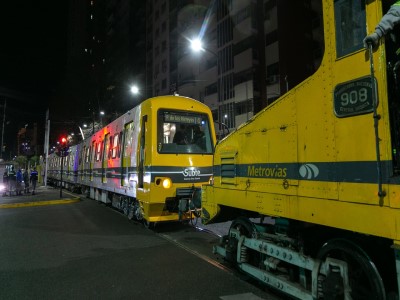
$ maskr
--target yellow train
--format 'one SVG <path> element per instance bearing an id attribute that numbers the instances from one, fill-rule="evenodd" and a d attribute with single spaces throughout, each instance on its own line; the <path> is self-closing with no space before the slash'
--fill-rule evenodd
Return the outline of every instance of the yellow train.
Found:
<path id="1" fill-rule="evenodd" d="M 78 144 L 69 147 L 68 155 L 62 158 L 53 153 L 49 158 L 48 179 L 58 185 L 62 184 L 65 188 L 73 189 L 78 187 L 91 198 L 111 205 L 121 210 L 129 217 L 144 221 L 146 225 L 153 225 L 159 222 L 185 220 L 191 220 L 194 216 L 200 214 L 200 189 L 202 184 L 208 182 L 212 174 L 212 159 L 215 142 L 215 131 L 210 109 L 200 101 L 180 96 L 160 96 L 146 100 Z"/>
<path id="2" fill-rule="evenodd" d="M 202 222 L 209 223 L 233 220 L 228 235 L 221 238 L 221 244 L 213 250 L 235 264 L 239 269 L 266 284 L 299 299 L 399 299 L 400 265 L 400 76 L 400 43 L 389 36 L 372 50 L 366 50 L 363 45 L 363 38 L 373 30 L 393 1 L 367 0 L 322 0 L 322 14 L 324 33 L 324 55 L 318 70 L 217 144 L 214 156 L 214 180 L 202 188 Z"/>

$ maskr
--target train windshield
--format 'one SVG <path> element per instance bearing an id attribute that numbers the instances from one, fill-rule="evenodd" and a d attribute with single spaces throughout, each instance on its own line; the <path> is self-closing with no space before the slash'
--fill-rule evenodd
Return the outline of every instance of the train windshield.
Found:
<path id="1" fill-rule="evenodd" d="M 183 111 L 160 110 L 158 114 L 158 152 L 160 153 L 189 154 L 213 154 L 213 141 L 211 135 L 210 125 L 208 117 L 206 114 L 194 113 L 190 113 Z"/>

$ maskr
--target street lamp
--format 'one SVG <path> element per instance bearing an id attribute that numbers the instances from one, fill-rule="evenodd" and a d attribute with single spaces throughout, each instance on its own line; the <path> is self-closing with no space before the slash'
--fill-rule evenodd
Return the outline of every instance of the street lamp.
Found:
<path id="1" fill-rule="evenodd" d="M 134 86 L 131 86 L 130 90 L 132 94 L 136 95 L 139 94 L 139 89 L 136 85 L 132 85 Z"/>
<path id="2" fill-rule="evenodd" d="M 100 117 L 100 128 L 104 127 L 103 126 L 103 117 L 105 114 L 105 113 L 102 109 L 99 113 Z"/>
<path id="3" fill-rule="evenodd" d="M 194 52 L 204 51 L 206 50 L 202 47 L 202 43 L 200 39 L 196 38 L 197 39 L 190 40 L 190 44 L 191 48 Z"/>
<path id="4" fill-rule="evenodd" d="M 140 85 L 134 84 L 130 86 L 130 90 L 131 94 L 135 97 L 134 100 L 134 102 L 135 106 L 140 103 L 145 99 L 151 97 L 152 93 L 152 89 L 149 87 L 144 87 Z"/>

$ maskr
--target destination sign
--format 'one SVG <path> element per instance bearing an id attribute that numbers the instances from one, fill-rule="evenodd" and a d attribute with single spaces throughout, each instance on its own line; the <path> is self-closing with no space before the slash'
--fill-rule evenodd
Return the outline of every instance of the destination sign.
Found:
<path id="1" fill-rule="evenodd" d="M 202 120 L 202 118 L 198 116 L 189 115 L 183 114 L 165 114 L 164 117 L 164 121 L 170 123 L 182 123 L 187 124 L 200 125 Z"/>

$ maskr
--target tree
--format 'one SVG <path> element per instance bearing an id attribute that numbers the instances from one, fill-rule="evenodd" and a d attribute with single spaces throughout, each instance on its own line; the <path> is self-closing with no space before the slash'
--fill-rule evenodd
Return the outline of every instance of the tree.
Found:
<path id="1" fill-rule="evenodd" d="M 18 167 L 22 168 L 26 167 L 26 165 L 28 161 L 27 157 L 25 156 L 19 155 L 21 156 L 19 156 L 15 158 L 15 162 L 17 163 Z"/>
<path id="2" fill-rule="evenodd" d="M 33 155 L 35 156 L 33 156 L 28 160 L 30 161 L 28 161 L 31 166 L 35 166 L 39 164 L 40 160 L 39 156 Z"/>

